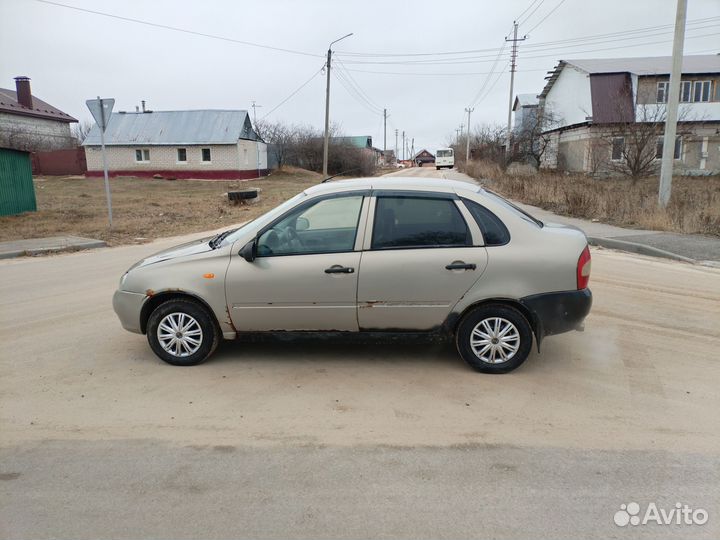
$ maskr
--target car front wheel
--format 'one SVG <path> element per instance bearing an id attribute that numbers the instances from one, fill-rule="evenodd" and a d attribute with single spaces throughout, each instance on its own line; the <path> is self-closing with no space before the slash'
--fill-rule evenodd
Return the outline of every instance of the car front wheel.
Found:
<path id="1" fill-rule="evenodd" d="M 519 367 L 529 355 L 532 345 L 532 329 L 523 314 L 513 307 L 500 304 L 490 304 L 474 309 L 464 316 L 458 327 L 456 334 L 457 349 L 464 360 L 476 370 L 485 373 L 506 373 Z"/>
<path id="2" fill-rule="evenodd" d="M 206 360 L 214 351 L 219 341 L 219 331 L 212 316 L 205 307 L 195 301 L 183 299 L 173 299 L 160 304 L 152 313 L 148 319 L 147 338 L 151 348 L 158 357 L 170 364 L 180 366 L 187 366 L 199 364 Z"/>

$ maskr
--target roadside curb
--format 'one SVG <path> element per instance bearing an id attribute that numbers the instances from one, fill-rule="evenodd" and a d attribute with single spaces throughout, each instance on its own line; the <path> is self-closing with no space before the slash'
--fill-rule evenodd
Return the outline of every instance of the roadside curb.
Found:
<path id="1" fill-rule="evenodd" d="M 667 251 L 644 244 L 610 238 L 587 236 L 590 245 L 614 249 L 650 256 L 680 261 L 692 264 L 702 264 L 702 262 L 691 258 Z"/>
<path id="2" fill-rule="evenodd" d="M 13 247 L 3 246 L 0 249 L 0 259 L 8 259 L 26 256 L 33 256 L 54 253 L 71 252 L 96 248 L 107 247 L 106 241 L 76 237 L 66 237 L 60 241 L 53 239 L 36 239 L 41 241 L 46 240 L 56 240 L 53 242 L 47 242 L 42 244 L 37 241 L 25 241 L 11 242 L 17 245 Z"/>

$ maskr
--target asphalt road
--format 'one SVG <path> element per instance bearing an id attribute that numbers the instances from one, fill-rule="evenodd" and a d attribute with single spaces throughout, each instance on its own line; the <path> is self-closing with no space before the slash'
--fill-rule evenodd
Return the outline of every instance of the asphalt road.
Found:
<path id="1" fill-rule="evenodd" d="M 122 331 L 109 304 L 120 275 L 134 261 L 181 239 L 166 239 L 152 244 L 0 262 L 0 538 L 246 538 L 461 538 L 716 538 L 720 536 L 720 354 L 720 270 L 602 250 L 592 250 L 594 306 L 584 331 L 548 338 L 518 371 L 502 376 L 479 375 L 465 366 L 449 344 L 225 343 L 209 363 L 192 368 L 174 368 L 155 359 L 143 337 Z M 670 509 L 677 501 L 709 512 L 706 525 L 614 525 L 613 514 L 630 501 Z"/>

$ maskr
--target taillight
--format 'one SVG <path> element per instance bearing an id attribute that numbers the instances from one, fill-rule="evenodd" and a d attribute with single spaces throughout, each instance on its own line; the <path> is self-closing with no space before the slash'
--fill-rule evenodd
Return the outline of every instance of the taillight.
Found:
<path id="1" fill-rule="evenodd" d="M 591 267 L 591 257 L 589 247 L 586 246 L 579 257 L 577 265 L 577 289 L 579 290 L 587 288 L 589 282 Z"/>

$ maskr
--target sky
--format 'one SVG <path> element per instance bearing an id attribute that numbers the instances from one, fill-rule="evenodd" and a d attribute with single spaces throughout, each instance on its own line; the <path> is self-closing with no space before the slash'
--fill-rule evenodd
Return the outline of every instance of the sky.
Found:
<path id="1" fill-rule="evenodd" d="M 511 34 L 514 19 L 519 21 L 519 42 L 514 94 L 541 92 L 546 74 L 560 59 L 599 58 L 671 55 L 676 0 L 471 0 L 467 1 L 225 0 L 188 1 L 184 0 L 57 0 L 56 4 L 35 0 L 0 0 L 0 87 L 14 89 L 14 76 L 30 76 L 33 94 L 80 120 L 91 120 L 84 100 L 99 96 L 116 98 L 115 111 L 134 111 L 143 99 L 152 110 L 211 109 L 247 109 L 255 102 L 257 118 L 323 128 L 325 109 L 325 56 L 330 42 L 349 33 L 354 34 L 333 46 L 330 111 L 331 120 L 346 135 L 372 135 L 374 146 L 383 148 L 383 109 L 387 109 L 387 149 L 395 148 L 395 130 L 414 141 L 414 151 L 448 146 L 467 119 L 465 108 L 473 108 L 470 125 L 507 123 L 510 49 L 504 39 Z M 685 54 L 720 54 L 720 0 L 688 0 Z M 131 18 L 196 34 L 120 19 Z M 115 17 L 62 7 L 58 3 Z"/>

